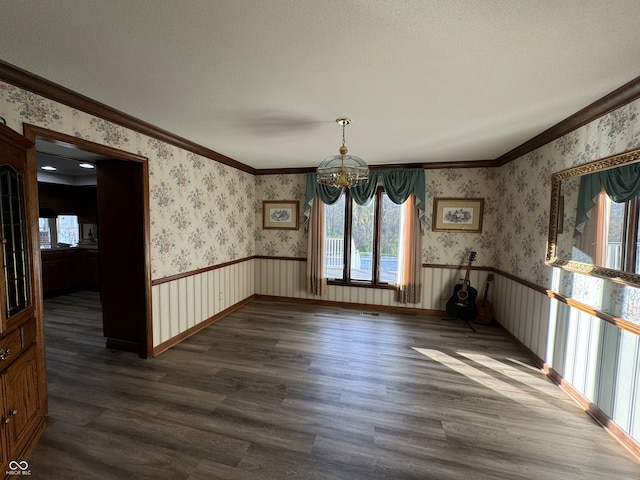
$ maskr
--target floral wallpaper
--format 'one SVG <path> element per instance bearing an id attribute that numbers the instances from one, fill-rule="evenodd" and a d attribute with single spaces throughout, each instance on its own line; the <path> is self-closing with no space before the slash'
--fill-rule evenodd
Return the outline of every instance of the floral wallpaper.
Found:
<path id="1" fill-rule="evenodd" d="M 498 225 L 498 217 L 496 209 L 499 199 L 497 189 L 497 171 L 493 168 L 470 168 L 466 169 L 451 169 L 433 170 L 427 169 L 425 173 L 426 193 L 426 223 L 423 234 L 423 263 L 429 264 L 452 265 L 459 265 L 466 264 L 469 252 L 475 251 L 477 255 L 473 266 L 492 266 L 496 263 L 495 252 L 495 238 Z M 483 224 L 481 233 L 445 233 L 432 231 L 432 222 L 434 198 L 484 198 Z"/>
<path id="2" fill-rule="evenodd" d="M 305 174 L 254 176 L 111 123 L 0 81 L 0 114 L 13 129 L 21 131 L 23 122 L 29 123 L 144 156 L 149 158 L 152 278 L 157 279 L 255 255 L 281 257 L 306 257 L 306 236 L 302 227 L 302 205 L 305 187 Z M 547 238 L 551 173 L 570 167 L 640 147 L 640 99 L 626 105 L 500 168 L 426 170 L 427 218 L 423 238 L 423 262 L 429 264 L 464 264 L 469 250 L 477 251 L 476 266 L 492 266 L 543 287 L 550 288 L 614 315 L 640 323 L 640 289 L 621 285 L 548 267 L 544 264 Z M 485 205 L 482 234 L 431 232 L 431 215 L 434 197 L 485 198 Z M 262 200 L 300 200 L 300 230 L 262 230 Z"/>
<path id="3" fill-rule="evenodd" d="M 255 240 L 256 255 L 260 256 L 291 257 L 305 258 L 307 253 L 307 238 L 303 226 L 303 208 L 306 186 L 306 174 L 280 174 L 278 175 L 259 175 L 255 176 L 256 199 L 254 205 L 256 227 L 254 232 Z M 299 200 L 299 222 L 300 228 L 296 230 L 279 230 L 263 229 L 262 204 L 263 200 Z"/>
<path id="4" fill-rule="evenodd" d="M 640 99 L 626 105 L 498 169 L 497 187 L 499 192 L 500 213 L 497 223 L 495 267 L 546 288 L 551 288 L 560 293 L 608 313 L 640 324 L 640 289 L 616 284 L 610 281 L 572 273 L 545 265 L 550 197 L 550 174 L 571 167 L 640 147 Z M 573 225 L 564 225 L 571 230 Z"/>
<path id="5" fill-rule="evenodd" d="M 484 168 L 480 169 L 447 169 L 426 171 L 426 221 L 423 232 L 423 263 L 436 264 L 466 264 L 469 251 L 477 251 L 477 260 L 474 265 L 491 266 L 494 261 L 495 206 L 497 201 L 495 194 L 495 183 L 498 175 L 495 169 Z M 299 200 L 301 209 L 304 201 L 306 185 L 306 173 L 293 175 L 261 175 L 256 177 L 256 254 L 270 256 L 305 257 L 307 249 L 307 237 L 302 228 L 298 231 L 286 231 L 262 230 L 262 200 L 280 200 L 295 199 Z M 485 198 L 485 203 L 482 234 L 443 233 L 431 231 L 431 219 L 434 197 L 450 197 Z M 302 227 L 302 214 L 299 221 Z"/>
<path id="6" fill-rule="evenodd" d="M 255 249 L 255 181 L 254 176 L 90 115 L 0 81 L 0 116 L 5 118 L 9 126 L 21 133 L 23 123 L 28 123 L 143 156 L 149 158 L 150 217 L 151 229 L 150 233 L 152 278 L 157 279 L 252 256 Z"/>

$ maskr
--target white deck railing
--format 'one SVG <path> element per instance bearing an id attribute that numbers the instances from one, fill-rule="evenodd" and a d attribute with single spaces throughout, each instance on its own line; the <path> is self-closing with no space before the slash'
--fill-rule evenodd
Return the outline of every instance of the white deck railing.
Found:
<path id="1" fill-rule="evenodd" d="M 325 267 L 343 267 L 344 257 L 344 238 L 328 238 L 325 239 L 325 259 L 324 263 Z M 356 250 L 354 242 L 352 240 L 351 245 L 352 256 L 351 254 L 351 268 L 360 268 L 360 252 Z"/>
<path id="2" fill-rule="evenodd" d="M 617 242 L 608 244 L 607 259 L 606 268 L 621 269 L 622 261 L 622 244 Z M 640 272 L 640 243 L 636 247 L 636 261 L 635 272 Z"/>

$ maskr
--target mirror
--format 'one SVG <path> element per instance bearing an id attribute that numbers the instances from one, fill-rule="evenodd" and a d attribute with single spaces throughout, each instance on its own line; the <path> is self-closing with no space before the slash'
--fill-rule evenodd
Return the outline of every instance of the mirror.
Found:
<path id="1" fill-rule="evenodd" d="M 551 177 L 551 199 L 546 264 L 571 271 L 609 279 L 618 282 L 640 287 L 640 167 L 640 149 L 556 172 Z"/>

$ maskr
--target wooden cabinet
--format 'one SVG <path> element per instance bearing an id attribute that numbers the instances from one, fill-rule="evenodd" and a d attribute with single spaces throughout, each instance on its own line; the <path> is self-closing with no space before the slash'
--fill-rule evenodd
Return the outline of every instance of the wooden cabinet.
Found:
<path id="1" fill-rule="evenodd" d="M 97 290 L 100 288 L 99 267 L 99 250 L 87 249 L 82 251 L 82 262 L 80 270 L 81 279 L 84 289 L 91 290 Z"/>
<path id="2" fill-rule="evenodd" d="M 0 125 L 0 253 L 2 257 L 0 264 L 0 461 L 0 472 L 6 472 L 10 461 L 24 461 L 43 430 L 46 411 L 46 386 L 44 352 L 40 341 L 42 334 L 41 307 L 36 295 L 34 259 L 39 252 L 38 241 L 35 168 L 28 168 L 27 151 L 34 146 L 24 138 L 4 125 Z"/>
<path id="3" fill-rule="evenodd" d="M 94 186 L 88 186 L 84 187 L 75 187 L 74 196 L 75 210 L 79 218 L 79 223 L 84 224 L 97 224 L 97 188 Z"/>
<path id="4" fill-rule="evenodd" d="M 92 224 L 97 224 L 97 186 L 75 186 L 60 184 L 55 184 L 40 182 L 38 183 L 39 201 L 39 208 L 47 211 L 55 215 L 77 215 L 79 218 L 79 223 Z"/>
<path id="5" fill-rule="evenodd" d="M 99 290 L 99 253 L 97 249 L 72 248 L 73 249 L 45 249 L 41 250 L 42 266 L 42 275 L 43 295 L 48 296 L 80 290 Z"/>
<path id="6" fill-rule="evenodd" d="M 37 353 L 34 344 L 0 375 L 2 385 L 4 402 L 6 406 L 1 419 L 3 426 L 5 439 L 8 447 L 7 452 L 9 456 L 8 461 L 14 460 L 21 461 L 20 452 L 24 451 L 34 432 L 42 421 L 40 399 L 38 393 L 38 367 L 36 357 Z"/>

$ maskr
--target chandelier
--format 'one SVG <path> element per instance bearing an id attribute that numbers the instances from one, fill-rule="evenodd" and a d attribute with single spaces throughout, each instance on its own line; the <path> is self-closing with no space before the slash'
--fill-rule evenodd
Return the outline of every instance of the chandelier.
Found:
<path id="1" fill-rule="evenodd" d="M 369 169 L 365 162 L 359 157 L 347 154 L 348 150 L 345 144 L 345 126 L 351 123 L 351 118 L 339 118 L 335 121 L 342 126 L 342 145 L 339 149 L 339 155 L 335 155 L 325 158 L 316 169 L 317 182 L 339 188 L 350 187 L 367 181 L 369 176 Z"/>

